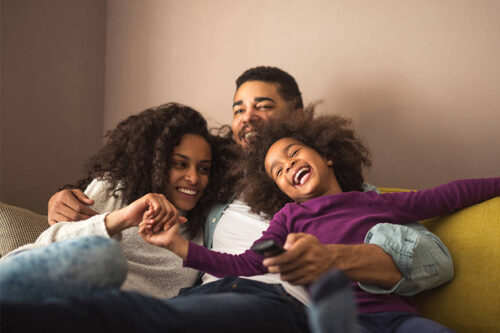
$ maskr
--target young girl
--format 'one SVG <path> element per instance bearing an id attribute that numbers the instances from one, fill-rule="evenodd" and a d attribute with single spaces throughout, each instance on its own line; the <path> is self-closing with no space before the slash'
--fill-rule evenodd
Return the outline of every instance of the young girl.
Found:
<path id="1" fill-rule="evenodd" d="M 163 212 L 154 220 L 160 224 L 179 220 L 188 222 L 182 227 L 182 234 L 195 243 L 202 244 L 202 229 L 206 212 L 217 199 L 224 200 L 220 179 L 225 169 L 219 153 L 224 148 L 220 139 L 209 134 L 206 122 L 200 113 L 187 106 L 174 103 L 168 103 L 129 117 L 108 133 L 106 145 L 89 161 L 87 176 L 77 184 L 94 203 L 91 207 L 100 214 L 78 222 L 61 222 L 54 225 L 41 234 L 37 241 L 18 250 L 0 261 L 0 287 L 2 300 L 25 301 L 38 301 L 50 297 L 63 297 L 83 294 L 96 290 L 120 286 L 128 272 L 123 288 L 161 297 L 174 297 L 180 288 L 192 286 L 199 274 L 196 270 L 181 267 L 181 260 L 167 250 L 148 244 L 137 234 L 137 226 L 146 210 L 151 206 Z M 120 243 L 110 242 L 109 237 Z"/>
<path id="2" fill-rule="evenodd" d="M 306 233 L 314 235 L 323 244 L 361 244 L 370 228 L 381 222 L 402 224 L 453 212 L 496 196 L 500 195 L 500 178 L 467 180 L 457 181 L 424 191 L 381 194 L 374 192 L 361 192 L 363 181 L 362 168 L 370 164 L 367 150 L 350 126 L 350 122 L 338 116 L 326 116 L 314 118 L 312 110 L 305 110 L 303 119 L 296 121 L 280 119 L 259 130 L 259 136 L 253 146 L 253 152 L 245 162 L 245 183 L 241 184 L 245 201 L 257 212 L 274 215 L 268 228 L 257 242 L 271 238 L 283 246 L 289 233 Z M 262 264 L 262 257 L 250 250 L 238 255 L 232 255 L 214 252 L 186 240 L 174 232 L 153 233 L 149 231 L 155 222 L 145 219 L 140 225 L 139 232 L 150 242 L 167 248 L 183 258 L 185 266 L 195 268 L 216 276 L 248 276 L 265 273 L 267 269 Z M 405 315 L 418 313 L 413 301 L 393 294 L 385 295 L 370 294 L 360 289 L 355 282 L 352 283 L 359 313 L 401 312 Z"/>

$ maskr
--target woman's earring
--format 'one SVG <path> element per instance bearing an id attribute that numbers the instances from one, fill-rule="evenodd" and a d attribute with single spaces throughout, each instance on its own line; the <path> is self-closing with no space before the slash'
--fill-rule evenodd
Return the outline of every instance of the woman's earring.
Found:
<path id="1" fill-rule="evenodd" d="M 327 163 L 327 165 L 332 166 L 333 165 L 333 161 L 332 160 L 328 160 Z"/>

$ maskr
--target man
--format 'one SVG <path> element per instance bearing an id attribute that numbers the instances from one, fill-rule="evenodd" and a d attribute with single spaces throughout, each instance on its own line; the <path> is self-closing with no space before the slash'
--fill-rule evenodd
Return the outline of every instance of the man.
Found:
<path id="1" fill-rule="evenodd" d="M 135 293 L 113 291 L 100 293 L 75 301 L 50 302 L 42 306 L 34 305 L 13 306 L 3 310 L 14 324 L 17 315 L 30 312 L 30 322 L 23 324 L 63 331 L 117 330 L 124 331 L 251 332 L 301 332 L 308 328 L 303 304 L 309 302 L 303 285 L 311 284 L 331 268 L 340 269 L 350 278 L 359 282 L 361 287 L 367 291 L 408 295 L 443 283 L 450 279 L 453 273 L 451 260 L 446 249 L 438 239 L 416 223 L 413 228 L 380 224 L 367 234 L 367 244 L 349 245 L 323 245 L 314 236 L 303 234 L 290 234 L 285 245 L 288 251 L 277 257 L 266 259 L 264 263 L 272 274 L 246 278 L 228 277 L 220 279 L 204 274 L 202 286 L 190 289 L 179 297 L 164 301 Z M 292 116 L 303 109 L 301 94 L 293 77 L 277 68 L 257 67 L 248 70 L 239 77 L 233 104 L 233 138 L 244 150 L 255 131 L 257 124 L 285 111 Z M 248 248 L 267 226 L 268 222 L 261 217 L 250 213 L 246 204 L 235 198 L 232 202 L 213 208 L 207 220 L 205 244 L 218 252 L 239 253 Z M 93 203 L 78 190 L 65 190 L 54 195 L 49 202 L 49 223 L 86 218 L 96 213 L 84 205 Z"/>

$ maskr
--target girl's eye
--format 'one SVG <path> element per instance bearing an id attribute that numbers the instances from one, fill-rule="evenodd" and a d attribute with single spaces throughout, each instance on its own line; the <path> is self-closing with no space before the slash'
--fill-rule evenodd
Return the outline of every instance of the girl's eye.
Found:
<path id="1" fill-rule="evenodd" d="M 300 150 L 301 149 L 296 149 L 298 150 L 293 151 L 290 156 L 293 157 L 297 155 L 297 154 Z"/>
<path id="2" fill-rule="evenodd" d="M 282 170 L 284 169 L 281 168 L 279 169 L 278 169 L 276 173 L 276 177 L 278 177 L 282 174 Z"/>

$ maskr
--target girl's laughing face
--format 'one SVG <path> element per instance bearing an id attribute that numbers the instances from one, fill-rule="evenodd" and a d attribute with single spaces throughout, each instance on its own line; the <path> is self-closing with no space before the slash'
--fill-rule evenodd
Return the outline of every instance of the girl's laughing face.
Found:
<path id="1" fill-rule="evenodd" d="M 332 162 L 327 160 L 316 151 L 297 140 L 292 138 L 282 138 L 274 143 L 268 151 L 265 160 L 265 169 L 269 177 L 274 180 L 282 192 L 283 192 L 293 200 L 297 202 L 303 202 L 316 197 L 337 193 L 341 192 L 331 166 Z"/>

